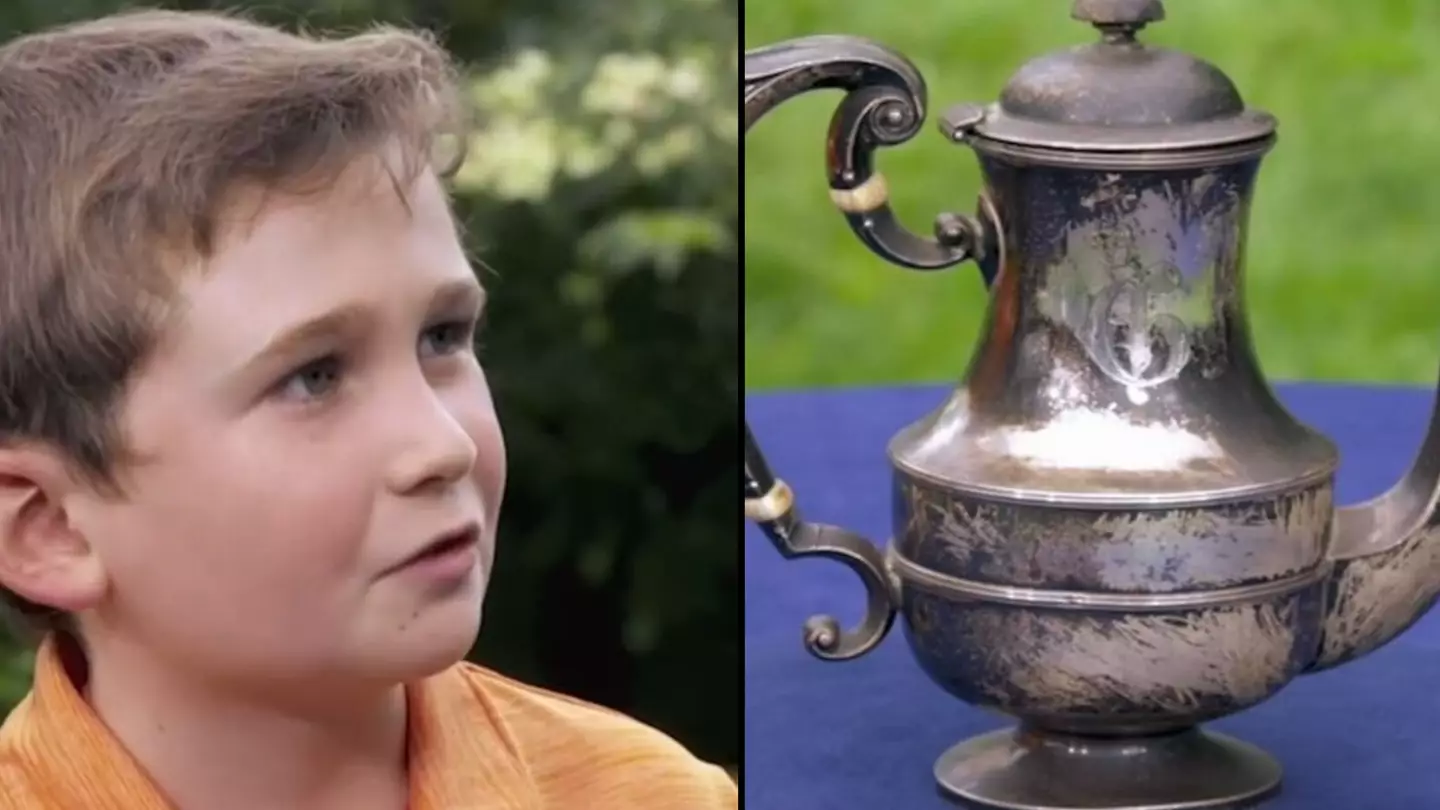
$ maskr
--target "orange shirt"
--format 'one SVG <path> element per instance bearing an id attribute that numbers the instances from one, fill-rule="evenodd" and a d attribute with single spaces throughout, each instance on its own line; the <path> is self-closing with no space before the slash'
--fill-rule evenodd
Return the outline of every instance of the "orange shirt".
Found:
<path id="1" fill-rule="evenodd" d="M 473 664 L 461 663 L 408 689 L 411 810 L 731 810 L 738 806 L 738 790 L 725 772 L 695 758 L 676 742 L 648 726 L 609 710 L 512 681 Z M 0 810 L 173 810 L 168 801 L 88 705 L 66 673 L 52 642 L 45 642 L 37 655 L 33 689 L 0 728 Z"/>

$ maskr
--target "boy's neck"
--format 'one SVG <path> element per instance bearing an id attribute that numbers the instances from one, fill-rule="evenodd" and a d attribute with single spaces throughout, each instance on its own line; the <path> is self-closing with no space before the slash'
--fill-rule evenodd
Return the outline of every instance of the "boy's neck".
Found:
<path id="1" fill-rule="evenodd" d="M 335 702 L 323 707 L 277 706 L 213 687 L 159 662 L 129 644 L 105 644 L 87 657 L 73 646 L 67 652 L 67 670 L 95 712 L 179 810 L 252 810 L 258 806 L 278 810 L 404 810 L 407 802 L 406 753 L 406 695 L 401 685 L 354 698 L 343 706 Z"/>

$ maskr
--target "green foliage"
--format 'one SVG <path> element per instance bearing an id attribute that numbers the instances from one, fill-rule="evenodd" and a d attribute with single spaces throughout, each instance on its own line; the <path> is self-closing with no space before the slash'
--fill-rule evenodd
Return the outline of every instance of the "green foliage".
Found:
<path id="1" fill-rule="evenodd" d="M 509 660 L 514 669 L 551 674 L 553 683 L 571 691 L 614 689 L 610 702 L 630 704 L 662 725 L 724 740 L 723 750 L 737 751 L 738 690 L 731 672 L 696 679 L 698 662 L 738 660 L 737 553 L 732 524 L 718 519 L 730 497 L 718 472 L 732 470 L 738 400 L 735 247 L 735 42 L 713 38 L 716 29 L 670 40 L 666 49 L 559 52 L 523 49 L 488 73 L 475 89 L 487 119 L 471 143 L 471 159 L 459 178 L 474 231 L 525 237 L 496 239 L 480 253 L 497 274 L 490 357 L 526 358 L 515 365 L 490 367 L 512 452 L 529 463 L 517 466 L 505 523 L 516 538 L 499 592 L 518 594 L 506 606 L 550 615 L 486 626 L 480 657 Z M 588 639 L 575 648 L 544 649 L 523 642 L 537 625 L 566 640 Z M 597 656 L 588 648 L 597 633 L 609 636 L 612 649 Z M 527 358 L 528 346 L 566 347 Z M 697 686 L 712 699 L 693 701 Z M 715 21 L 729 13 L 714 5 Z"/>
<path id="2" fill-rule="evenodd" d="M 482 351 L 508 441 L 510 476 L 497 564 L 476 659 L 521 678 L 620 708 L 659 725 L 711 760 L 738 762 L 738 547 L 733 536 L 733 487 L 739 401 L 738 358 L 736 36 L 735 6 L 718 0 L 635 0 L 603 4 L 450 0 L 291 0 L 260 5 L 255 15 L 288 26 L 301 19 L 310 28 L 354 27 L 377 19 L 431 25 L 473 69 L 473 93 L 483 117 L 457 185 L 459 210 L 492 298 Z M 26 1 L 0 9 L 0 33 L 22 31 L 119 7 L 117 0 Z M 29 660 L 0 646 L 0 709 L 25 689 Z M 207 3 L 164 3 L 193 9 Z"/>
<path id="3" fill-rule="evenodd" d="M 1209 58 L 1235 80 L 1247 102 L 1273 112 L 1280 120 L 1280 143 L 1262 165 L 1249 239 L 1246 293 L 1261 361 L 1272 377 L 1433 382 L 1440 341 L 1434 302 L 1440 292 L 1440 183 L 1440 110 L 1430 91 L 1440 85 L 1440 4 L 1400 0 L 1377 0 L 1363 4 L 1301 0 L 1210 0 L 1167 3 L 1168 20 L 1145 29 L 1143 38 Z M 954 379 L 963 371 L 980 324 L 984 292 L 972 265 L 942 274 L 909 273 L 885 264 L 859 245 L 826 199 L 822 162 L 824 131 L 839 94 L 819 93 L 789 102 L 751 131 L 745 144 L 746 388 Z M 928 79 L 932 113 L 958 102 L 992 100 L 1020 63 L 1043 52 L 1094 39 L 1092 31 L 1068 18 L 1068 3 L 1008 0 L 932 0 L 895 5 L 864 0 L 790 0 L 746 5 L 745 48 L 814 33 L 858 34 L 878 39 L 910 56 Z M 879 155 L 901 218 L 922 233 L 941 210 L 971 210 L 979 186 L 974 157 L 941 137 L 931 120 L 913 142 Z"/>

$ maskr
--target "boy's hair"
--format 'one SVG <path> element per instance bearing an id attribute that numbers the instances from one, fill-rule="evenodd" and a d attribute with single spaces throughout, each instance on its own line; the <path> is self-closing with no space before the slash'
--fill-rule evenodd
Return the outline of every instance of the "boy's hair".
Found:
<path id="1" fill-rule="evenodd" d="M 123 13 L 18 38 L 0 46 L 0 398 L 0 443 L 38 442 L 61 451 L 79 475 L 117 492 L 117 467 L 128 458 L 117 412 L 129 377 L 149 353 L 182 272 L 202 265 L 215 246 L 221 217 L 241 188 L 305 193 L 324 189 L 355 159 L 399 145 L 406 177 L 393 176 L 398 189 L 428 167 L 446 176 L 463 156 L 464 117 L 456 67 L 428 35 L 383 27 L 343 38 L 320 38 L 283 32 L 230 14 L 145 11 Z M 67 617 L 0 588 L 0 613 L 22 637 L 71 629 Z"/>

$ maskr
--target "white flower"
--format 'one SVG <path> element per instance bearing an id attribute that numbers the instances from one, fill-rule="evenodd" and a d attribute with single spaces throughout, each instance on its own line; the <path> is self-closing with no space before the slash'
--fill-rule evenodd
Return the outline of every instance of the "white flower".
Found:
<path id="1" fill-rule="evenodd" d="M 709 74 L 703 61 L 694 57 L 688 57 L 680 60 L 671 67 L 665 81 L 666 90 L 673 99 L 688 102 L 699 102 L 705 98 L 710 88 Z"/>
<path id="2" fill-rule="evenodd" d="M 464 187 L 483 190 L 503 199 L 536 201 L 548 194 L 561 162 L 556 121 L 546 118 L 525 119 L 507 116 L 491 120 L 486 128 L 471 135 L 469 159 L 457 174 L 456 182 Z"/>
<path id="3" fill-rule="evenodd" d="M 635 158 L 636 167 L 643 173 L 651 176 L 656 175 L 675 165 L 682 163 L 687 159 L 699 153 L 704 143 L 703 133 L 699 127 L 692 125 L 685 125 L 671 130 L 658 140 L 644 145 L 637 152 Z"/>
<path id="4" fill-rule="evenodd" d="M 574 128 L 569 128 L 561 132 L 559 143 L 565 173 L 570 177 L 582 179 L 595 175 L 614 165 L 619 155 L 619 148 L 614 145 L 587 137 L 585 131 Z"/>
<path id="5" fill-rule="evenodd" d="M 589 83 L 582 92 L 580 102 L 583 109 L 595 113 L 638 118 L 651 117 L 657 113 L 658 92 L 666 82 L 669 68 L 659 56 L 654 54 L 611 53 L 599 59 Z"/>
<path id="6" fill-rule="evenodd" d="M 508 64 L 481 77 L 472 86 L 473 96 L 477 104 L 485 114 L 534 112 L 540 110 L 547 101 L 546 85 L 554 75 L 554 67 L 550 55 L 541 50 L 530 48 L 518 52 Z"/>

